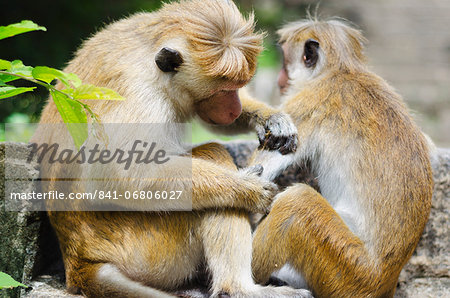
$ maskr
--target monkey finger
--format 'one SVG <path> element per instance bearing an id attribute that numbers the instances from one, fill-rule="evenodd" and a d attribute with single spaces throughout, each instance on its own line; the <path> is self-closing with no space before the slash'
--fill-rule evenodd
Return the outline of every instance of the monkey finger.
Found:
<path id="1" fill-rule="evenodd" d="M 271 131 L 266 130 L 266 131 L 263 137 L 259 139 L 260 143 L 258 149 L 267 150 L 275 150 L 273 147 L 272 143 L 275 141 L 272 139 L 276 137 L 271 133 Z"/>
<path id="2" fill-rule="evenodd" d="M 264 138 L 259 138 L 259 144 L 258 149 L 261 150 L 266 149 L 267 144 L 267 140 Z"/>
<path id="3" fill-rule="evenodd" d="M 274 150 L 276 149 L 275 146 L 278 141 L 279 136 L 271 135 L 266 139 L 266 150 Z"/>
<path id="4" fill-rule="evenodd" d="M 266 182 L 268 183 L 264 186 L 264 189 L 270 191 L 274 194 L 278 191 L 278 186 L 274 183 L 270 182 Z"/>
<path id="5" fill-rule="evenodd" d="M 279 148 L 279 152 L 283 155 L 284 155 L 295 152 L 297 148 L 297 140 L 295 136 L 290 136 L 289 138 L 288 136 L 286 143 L 282 146 Z"/>
<path id="6" fill-rule="evenodd" d="M 267 145 L 269 150 L 277 150 L 281 148 L 287 141 L 287 137 L 283 136 L 277 136 L 271 135 L 269 138 L 268 143 Z"/>
<path id="7" fill-rule="evenodd" d="M 283 137 L 279 137 L 275 145 L 274 151 L 275 150 L 279 150 L 286 145 L 289 140 L 287 136 L 281 136 Z"/>
<path id="8" fill-rule="evenodd" d="M 261 125 L 257 125 L 255 128 L 260 145 L 261 146 L 263 146 L 265 141 L 267 132 L 263 126 Z"/>

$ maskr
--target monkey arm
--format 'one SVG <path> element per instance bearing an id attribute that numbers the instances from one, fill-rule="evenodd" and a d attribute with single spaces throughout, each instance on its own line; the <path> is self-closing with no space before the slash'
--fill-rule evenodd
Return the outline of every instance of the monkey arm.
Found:
<path id="1" fill-rule="evenodd" d="M 240 89 L 239 94 L 242 106 L 242 114 L 230 125 L 219 126 L 207 125 L 208 128 L 219 133 L 232 134 L 245 133 L 255 129 L 260 143 L 260 148 L 270 150 L 278 150 L 283 154 L 287 154 L 295 151 L 297 147 L 297 130 L 291 121 L 290 116 L 279 110 L 271 107 L 263 103 L 252 98 L 246 89 Z"/>
<path id="2" fill-rule="evenodd" d="M 258 176 L 261 168 L 252 168 L 238 171 L 228 170 L 219 165 L 212 163 L 214 162 L 194 158 L 192 166 L 192 180 L 193 184 L 192 197 L 192 209 L 227 208 L 231 207 L 235 208 L 244 209 L 252 212 L 256 211 L 265 213 L 270 205 L 274 194 L 277 188 L 274 184 L 262 179 Z"/>
<path id="3" fill-rule="evenodd" d="M 221 160 L 216 161 L 195 157 L 177 157 L 173 159 L 171 164 L 165 166 L 163 176 L 172 178 L 147 186 L 151 189 L 175 189 L 179 190 L 192 191 L 192 209 L 197 210 L 221 208 L 233 208 L 244 209 L 253 212 L 267 212 L 272 200 L 277 187 L 272 183 L 259 177 L 262 167 L 252 167 L 241 170 L 237 170 L 221 165 Z M 186 165 L 184 168 L 179 165 L 184 163 Z"/>
<path id="4" fill-rule="evenodd" d="M 115 193 L 119 199 L 107 201 L 107 203 L 130 210 L 149 211 L 194 210 L 225 208 L 232 208 L 243 209 L 253 212 L 267 212 L 277 188 L 274 184 L 260 177 L 262 170 L 260 166 L 237 170 L 227 150 L 219 144 L 214 144 L 215 149 L 204 144 L 203 149 L 194 148 L 192 152 L 193 157 L 173 155 L 162 165 L 144 164 L 132 164 L 128 170 L 124 169 L 122 165 L 115 163 L 109 164 L 101 170 L 117 173 L 116 179 L 99 179 L 94 182 L 90 181 L 83 183 L 84 191 L 90 193 L 97 193 L 97 191 L 109 190 Z M 148 199 L 148 193 L 152 193 L 152 197 L 157 193 L 176 193 L 180 195 L 174 200 L 158 199 Z M 89 177 L 91 173 L 98 173 L 98 169 L 89 164 L 83 177 Z M 96 200 L 92 202 L 95 210 L 102 210 L 104 202 L 103 200 Z"/>
<path id="5" fill-rule="evenodd" d="M 251 186 L 252 182 L 248 180 L 258 179 L 257 184 L 263 182 L 256 176 L 260 176 L 262 168 L 258 166 L 254 167 L 250 167 L 244 170 L 238 171 L 233 159 L 229 152 L 223 145 L 216 143 L 208 143 L 192 149 L 193 162 L 192 167 L 193 194 L 192 203 L 193 209 L 201 209 L 223 207 L 237 207 L 249 210 L 256 208 L 265 210 L 267 202 L 271 200 L 271 192 L 275 189 L 275 185 L 264 181 L 262 187 L 263 191 L 261 192 Z M 244 200 L 239 198 L 245 198 Z"/>

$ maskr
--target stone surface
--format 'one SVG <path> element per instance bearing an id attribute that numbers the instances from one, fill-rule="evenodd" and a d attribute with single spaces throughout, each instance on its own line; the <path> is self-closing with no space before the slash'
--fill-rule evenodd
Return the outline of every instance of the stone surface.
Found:
<path id="1" fill-rule="evenodd" d="M 0 237 L 0 271 L 10 274 L 13 278 L 26 284 L 30 284 L 35 257 L 37 253 L 37 242 L 41 220 L 41 214 L 37 212 L 13 212 L 5 210 L 4 180 L 5 172 L 5 167 L 11 167 L 14 174 L 14 169 L 22 174 L 23 177 L 28 177 L 31 181 L 17 181 L 19 189 L 32 191 L 34 185 L 32 181 L 38 178 L 39 174 L 36 163 L 25 163 L 28 151 L 25 144 L 1 143 L 0 146 Z M 0 297 L 18 297 L 20 289 L 10 290 L 0 290 Z M 9 147 L 7 159 L 5 156 L 5 145 Z"/>
<path id="2" fill-rule="evenodd" d="M 43 275 L 38 277 L 34 279 L 30 285 L 33 289 L 21 296 L 23 297 L 32 298 L 45 298 L 54 297 L 68 298 L 83 297 L 80 295 L 72 295 L 67 292 L 63 283 L 59 279 L 54 276 L 47 275 Z"/>
<path id="3" fill-rule="evenodd" d="M 397 291 L 394 298 L 438 298 L 440 297 L 445 298 L 450 297 L 450 280 L 448 277 L 444 278 L 435 278 L 427 277 L 425 278 L 415 278 L 411 279 L 408 283 L 401 283 Z"/>
<path id="4" fill-rule="evenodd" d="M 75 295 L 71 295 L 64 291 L 61 258 L 59 254 L 56 240 L 50 229 L 48 221 L 45 214 L 36 212 L 5 212 L 3 194 L 0 201 L 0 236 L 2 240 L 0 244 L 0 270 L 8 273 L 33 288 L 21 291 L 22 297 L 80 297 Z M 396 298 L 413 297 L 450 297 L 450 232 L 448 227 L 450 207 L 450 149 L 438 149 L 438 159 L 434 167 L 434 174 L 435 184 L 432 209 L 429 221 L 419 244 L 413 256 L 402 272 L 396 294 Z M 22 162 L 27 151 L 25 144 L 11 144 L 14 149 L 14 158 L 7 161 L 19 170 L 28 173 L 31 180 L 38 178 L 38 172 L 35 165 Z M 257 146 L 256 142 L 242 142 L 236 141 L 225 144 L 239 166 L 244 167 L 249 155 Z M 306 169 L 291 168 L 284 173 L 278 182 L 283 187 L 294 181 L 305 181 L 317 187 L 313 178 Z M 4 148 L 3 143 L 0 147 L 0 177 L 4 177 Z M 4 290 L 0 292 L 0 297 L 18 297 L 19 291 Z M 0 184 L 0 192 L 3 193 L 3 180 Z"/>

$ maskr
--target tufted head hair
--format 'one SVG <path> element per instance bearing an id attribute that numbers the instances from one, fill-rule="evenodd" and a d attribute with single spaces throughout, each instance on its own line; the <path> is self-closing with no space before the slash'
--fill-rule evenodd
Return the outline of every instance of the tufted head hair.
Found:
<path id="1" fill-rule="evenodd" d="M 254 32 L 255 28 L 254 17 L 252 13 L 246 18 L 241 14 L 236 6 L 232 1 L 224 0 L 182 0 L 182 1 L 165 4 L 160 11 L 160 18 L 164 20 L 167 30 L 181 33 L 187 40 L 193 60 L 207 76 L 215 77 L 220 76 L 229 80 L 246 82 L 252 77 L 256 69 L 258 55 L 262 50 L 263 34 Z"/>
<path id="2" fill-rule="evenodd" d="M 333 19 L 325 21 L 320 21 L 316 19 L 307 19 L 288 24 L 278 31 L 280 38 L 280 43 L 297 44 L 303 43 L 309 39 L 313 39 L 319 42 L 321 48 L 326 55 L 327 66 L 336 66 L 340 68 L 345 68 L 349 70 L 356 68 L 367 61 L 363 53 L 365 39 L 360 31 L 352 27 L 345 21 L 341 19 Z"/>

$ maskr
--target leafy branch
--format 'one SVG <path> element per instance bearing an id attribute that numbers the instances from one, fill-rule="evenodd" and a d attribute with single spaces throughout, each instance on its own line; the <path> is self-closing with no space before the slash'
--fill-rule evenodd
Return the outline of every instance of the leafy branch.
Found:
<path id="1" fill-rule="evenodd" d="M 78 76 L 72 73 L 66 73 L 57 69 L 44 66 L 33 67 L 24 65 L 22 61 L 18 60 L 10 61 L 0 59 L 0 99 L 7 98 L 32 91 L 37 87 L 17 87 L 7 84 L 18 79 L 22 79 L 44 87 L 49 91 L 56 106 L 74 141 L 75 146 L 79 149 L 87 139 L 88 135 L 88 115 L 94 124 L 99 124 L 100 120 L 98 115 L 94 113 L 90 107 L 81 100 L 124 100 L 124 98 L 114 91 L 110 89 L 82 83 Z M 41 30 L 46 31 L 46 28 L 38 25 L 30 21 L 22 21 L 21 23 L 13 24 L 6 26 L 0 26 L 0 40 L 6 38 L 19 34 L 32 31 Z M 58 90 L 51 84 L 54 80 L 59 80 L 66 88 L 62 90 Z"/>

